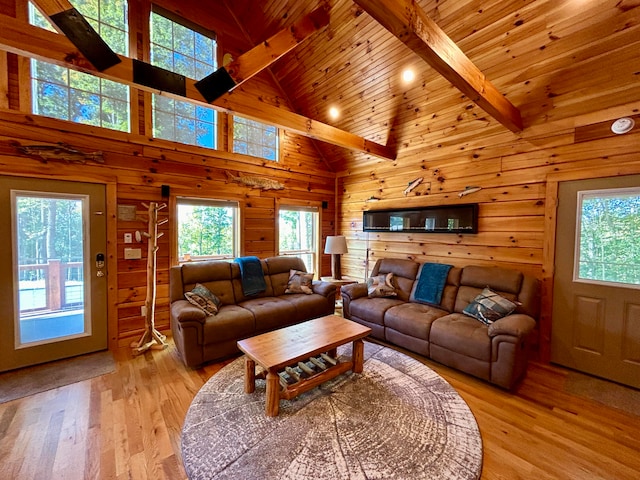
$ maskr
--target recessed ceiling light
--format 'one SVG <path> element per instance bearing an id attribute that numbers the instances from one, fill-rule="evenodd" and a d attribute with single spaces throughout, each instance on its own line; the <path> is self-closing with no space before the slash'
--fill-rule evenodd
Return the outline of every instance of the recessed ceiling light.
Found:
<path id="1" fill-rule="evenodd" d="M 622 134 L 626 133 L 630 131 L 634 128 L 635 122 L 632 118 L 628 117 L 624 117 L 618 119 L 614 121 L 611 127 L 612 132 L 616 134 Z"/>
<path id="2" fill-rule="evenodd" d="M 409 83 L 413 81 L 415 78 L 415 73 L 413 69 L 405 69 L 402 73 L 402 78 L 405 83 Z"/>
<path id="3" fill-rule="evenodd" d="M 335 107 L 330 107 L 329 112 L 330 117 L 333 119 L 337 119 L 340 115 L 340 114 L 339 110 Z"/>

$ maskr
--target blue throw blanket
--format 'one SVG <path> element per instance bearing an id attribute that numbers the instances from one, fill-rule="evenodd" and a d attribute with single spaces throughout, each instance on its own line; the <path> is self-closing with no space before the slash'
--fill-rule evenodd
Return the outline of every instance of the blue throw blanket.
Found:
<path id="1" fill-rule="evenodd" d="M 236 258 L 234 261 L 239 264 L 241 275 L 241 281 L 244 295 L 248 296 L 255 295 L 266 290 L 266 284 L 260 260 L 254 256 Z"/>
<path id="2" fill-rule="evenodd" d="M 452 267 L 452 265 L 441 264 L 437 263 L 426 263 L 422 265 L 416 288 L 414 294 L 414 301 L 439 305 L 441 301 L 443 291 L 449 271 Z"/>

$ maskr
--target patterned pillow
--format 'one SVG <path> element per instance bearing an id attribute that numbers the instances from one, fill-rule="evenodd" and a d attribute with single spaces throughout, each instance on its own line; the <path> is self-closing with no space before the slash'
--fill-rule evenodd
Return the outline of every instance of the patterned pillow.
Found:
<path id="1" fill-rule="evenodd" d="M 314 273 L 308 273 L 291 269 L 289 279 L 287 286 L 285 290 L 285 294 L 301 293 L 309 295 L 308 294 L 313 294 L 312 285 Z"/>
<path id="2" fill-rule="evenodd" d="M 397 296 L 397 292 L 393 273 L 389 273 L 371 277 L 367 280 L 368 294 L 369 298 Z"/>
<path id="3" fill-rule="evenodd" d="M 189 292 L 185 292 L 185 298 L 192 304 L 201 308 L 209 315 L 215 315 L 218 313 L 221 300 L 215 295 L 205 286 L 199 283 Z"/>
<path id="4" fill-rule="evenodd" d="M 518 304 L 511 301 L 494 292 L 487 287 L 463 310 L 463 313 L 480 321 L 486 325 L 490 325 L 497 320 L 510 314 L 516 309 Z"/>

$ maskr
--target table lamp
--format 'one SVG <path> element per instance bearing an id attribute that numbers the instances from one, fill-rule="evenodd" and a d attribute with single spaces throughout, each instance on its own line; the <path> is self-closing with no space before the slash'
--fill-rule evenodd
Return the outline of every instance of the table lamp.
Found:
<path id="1" fill-rule="evenodd" d="M 331 254 L 332 258 L 332 277 L 337 280 L 341 280 L 341 267 L 340 258 L 341 254 L 348 253 L 346 241 L 346 237 L 339 235 L 341 236 L 327 236 L 324 253 L 327 254 Z"/>

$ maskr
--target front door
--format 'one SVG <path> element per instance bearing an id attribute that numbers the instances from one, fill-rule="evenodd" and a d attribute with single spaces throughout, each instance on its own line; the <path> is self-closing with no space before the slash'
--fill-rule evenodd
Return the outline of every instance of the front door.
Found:
<path id="1" fill-rule="evenodd" d="M 100 184 L 94 184 L 0 176 L 0 224 L 4 226 L 0 231 L 0 326 L 0 371 L 51 361 L 107 348 L 106 269 L 105 259 L 106 235 L 105 186 Z"/>
<path id="2" fill-rule="evenodd" d="M 635 387 L 640 387 L 640 176 L 629 176 L 559 183 L 552 326 L 551 360 L 558 364 Z"/>

